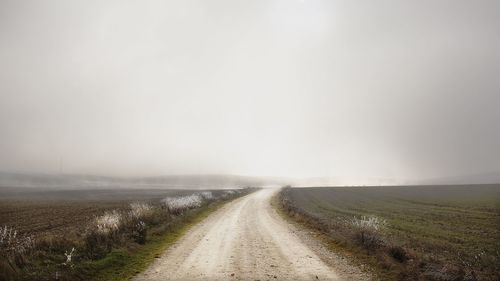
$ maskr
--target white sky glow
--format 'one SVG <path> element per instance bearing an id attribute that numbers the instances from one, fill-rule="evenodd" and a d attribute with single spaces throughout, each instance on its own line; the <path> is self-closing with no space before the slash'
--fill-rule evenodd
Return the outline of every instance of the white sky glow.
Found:
<path id="1" fill-rule="evenodd" d="M 0 171 L 57 173 L 62 160 L 64 172 L 119 175 L 142 175 L 216 173 L 301 177 L 373 177 L 410 179 L 476 173 L 500 170 L 500 109 L 500 32 L 500 6 L 498 1 L 333 1 L 327 0 L 287 1 L 283 0 L 241 1 L 226 0 L 206 1 L 3 1 L 0 6 Z"/>

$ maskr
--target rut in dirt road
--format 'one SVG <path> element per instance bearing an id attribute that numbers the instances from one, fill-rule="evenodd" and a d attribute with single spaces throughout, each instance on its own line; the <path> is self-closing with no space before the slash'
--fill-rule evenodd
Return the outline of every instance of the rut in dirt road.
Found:
<path id="1" fill-rule="evenodd" d="M 287 223 L 280 218 L 270 204 L 270 200 L 276 190 L 265 189 L 236 200 L 227 204 L 198 225 L 194 227 L 148 269 L 136 277 L 135 280 L 319 280 L 339 280 L 338 275 L 304 244 L 300 240 L 291 230 Z"/>

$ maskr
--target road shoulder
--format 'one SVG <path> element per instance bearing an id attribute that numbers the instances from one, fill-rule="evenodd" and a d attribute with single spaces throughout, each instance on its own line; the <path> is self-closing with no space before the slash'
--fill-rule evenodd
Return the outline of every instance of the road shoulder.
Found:
<path id="1" fill-rule="evenodd" d="M 361 263 L 356 263 L 348 257 L 334 251 L 335 249 L 328 243 L 329 239 L 325 234 L 302 223 L 296 221 L 291 218 L 280 208 L 279 201 L 279 192 L 276 192 L 271 199 L 271 204 L 272 208 L 275 212 L 275 215 L 281 217 L 287 224 L 295 235 L 308 247 L 326 264 L 335 270 L 341 280 L 352 280 L 367 281 L 374 280 L 374 278 L 368 267 Z"/>

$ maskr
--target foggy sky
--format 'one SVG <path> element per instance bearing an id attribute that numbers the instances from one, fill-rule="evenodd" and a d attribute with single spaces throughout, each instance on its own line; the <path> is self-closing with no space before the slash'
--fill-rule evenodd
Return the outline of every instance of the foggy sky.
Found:
<path id="1" fill-rule="evenodd" d="M 304 177 L 326 176 L 375 177 L 412 179 L 500 171 L 500 1 L 429 0 L 401 1 L 347 1 L 317 0 L 291 1 L 218 1 L 16 1 L 0 0 L 0 171 L 50 173 L 85 173 L 107 175 L 149 175 L 215 173 Z"/>

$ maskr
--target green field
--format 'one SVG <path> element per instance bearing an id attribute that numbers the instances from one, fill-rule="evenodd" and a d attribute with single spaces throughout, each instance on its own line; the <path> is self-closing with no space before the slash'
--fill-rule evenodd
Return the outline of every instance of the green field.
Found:
<path id="1" fill-rule="evenodd" d="M 325 232 L 337 243 L 344 248 L 353 250 L 366 249 L 358 251 L 362 255 L 376 258 L 374 264 L 397 279 L 452 280 L 500 280 L 500 185 L 470 185 L 468 186 L 415 186 L 393 187 L 336 187 L 290 188 L 284 189 L 281 194 L 283 206 L 289 213 L 301 218 Z M 368 247 L 356 239 L 359 229 L 352 225 L 352 221 L 363 216 L 367 218 L 374 217 L 386 222 L 381 228 L 373 233 L 377 243 Z"/>

